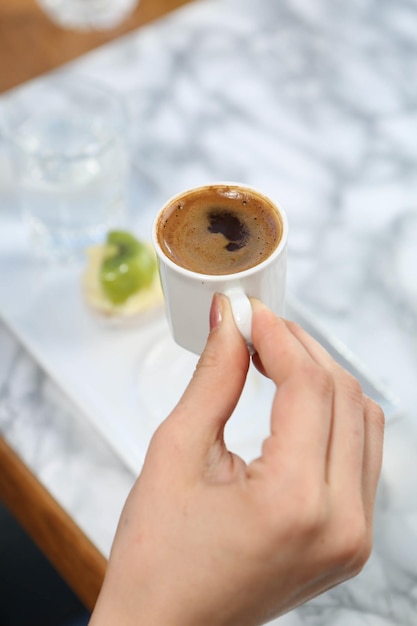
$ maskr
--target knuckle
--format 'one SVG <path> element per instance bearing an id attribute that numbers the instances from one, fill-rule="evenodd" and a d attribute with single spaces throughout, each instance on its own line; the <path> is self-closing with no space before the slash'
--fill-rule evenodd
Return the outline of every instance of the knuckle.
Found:
<path id="1" fill-rule="evenodd" d="M 165 460 L 169 457 L 175 459 L 182 456 L 184 452 L 184 444 L 180 428 L 179 430 L 176 424 L 176 420 L 174 420 L 169 416 L 157 427 L 152 436 L 148 449 L 148 456 L 154 459 L 160 459 Z"/>
<path id="2" fill-rule="evenodd" d="M 207 345 L 204 351 L 200 357 L 198 361 L 194 373 L 194 377 L 203 369 L 207 368 L 209 369 L 218 367 L 220 360 L 220 355 L 218 351 Z"/>
<path id="3" fill-rule="evenodd" d="M 334 389 L 334 383 L 332 375 L 324 368 L 312 361 L 311 363 L 305 364 L 302 373 L 309 381 L 311 386 L 313 386 L 317 393 L 324 397 L 332 396 Z"/>
<path id="4" fill-rule="evenodd" d="M 345 392 L 352 402 L 359 405 L 363 404 L 364 398 L 362 388 L 358 380 L 353 375 L 349 373 L 342 369 L 341 382 Z"/>
<path id="5" fill-rule="evenodd" d="M 167 448 L 169 443 L 172 442 L 171 428 L 168 420 L 165 420 L 160 424 L 154 432 L 151 439 L 148 452 L 148 457 L 150 451 L 154 456 L 160 453 L 165 454 Z"/>
<path id="6" fill-rule="evenodd" d="M 223 377 L 230 373 L 231 366 L 233 363 L 233 372 L 237 372 L 239 376 L 246 375 L 248 365 L 247 356 L 247 348 L 240 333 L 235 340 L 227 342 L 223 341 L 215 340 L 208 341 L 198 361 L 193 374 L 193 378 L 209 376 Z"/>
<path id="7" fill-rule="evenodd" d="M 341 545 L 341 555 L 345 561 L 349 562 L 352 561 L 356 561 L 362 554 L 367 536 L 365 523 L 363 518 L 358 518 L 354 520 L 350 520 L 349 524 L 346 525 L 345 531 L 343 534 L 343 541 Z"/>
<path id="8" fill-rule="evenodd" d="M 291 320 L 286 320 L 285 323 L 287 327 L 294 335 L 298 337 L 299 336 L 304 332 L 300 324 Z"/>
<path id="9" fill-rule="evenodd" d="M 383 433 L 385 426 L 385 414 L 380 405 L 371 399 L 367 397 L 366 400 L 366 416 L 369 422 L 371 422 L 378 429 Z"/>
<path id="10" fill-rule="evenodd" d="M 319 537 L 320 537 L 327 527 L 329 518 L 327 500 L 324 490 L 321 485 L 313 484 L 312 481 L 304 481 L 304 484 L 292 492 L 291 504 L 286 509 L 286 523 L 288 535 L 292 538 L 296 537 L 305 538 L 308 542 L 312 542 Z M 279 528 L 282 521 L 282 512 L 277 511 L 275 517 L 279 516 L 277 527 Z"/>
<path id="11" fill-rule="evenodd" d="M 262 318 L 263 323 L 259 324 L 253 323 L 253 329 L 254 339 L 256 339 L 256 344 L 259 344 L 260 353 L 262 352 L 271 345 L 276 344 L 278 335 L 279 337 L 285 327 L 284 321 L 270 312 L 268 312 L 268 319 Z"/>
<path id="12" fill-rule="evenodd" d="M 327 526 L 328 520 L 328 512 L 327 501 L 323 496 L 320 489 L 310 490 L 310 491 L 302 508 L 301 513 L 298 517 L 298 523 L 305 535 L 313 538 L 320 535 Z"/>
<path id="13" fill-rule="evenodd" d="M 359 573 L 362 569 L 370 556 L 372 548 L 372 534 L 367 524 L 365 515 L 361 513 L 349 519 L 348 524 L 345 519 L 342 532 L 339 532 L 338 546 L 335 552 L 335 559 L 340 568 L 346 571 L 349 576 L 353 576 Z"/>
<path id="14" fill-rule="evenodd" d="M 356 534 L 349 536 L 348 545 L 348 549 L 346 555 L 346 560 L 348 564 L 348 570 L 354 576 L 362 570 L 371 553 L 372 543 L 368 533 L 367 534 L 363 528 L 363 532 L 358 531 Z"/>

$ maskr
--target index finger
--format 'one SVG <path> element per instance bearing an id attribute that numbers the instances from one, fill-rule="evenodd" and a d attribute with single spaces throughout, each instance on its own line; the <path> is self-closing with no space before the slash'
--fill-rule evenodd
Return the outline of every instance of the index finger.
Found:
<path id="1" fill-rule="evenodd" d="M 302 343 L 290 330 L 284 321 L 276 316 L 259 301 L 253 300 L 252 340 L 265 373 L 275 384 L 277 388 L 271 414 L 271 435 L 274 442 L 273 449 L 278 446 L 281 454 L 290 454 L 306 469 L 305 465 L 310 462 L 315 468 L 320 467 L 324 476 L 326 472 L 326 460 L 332 421 L 333 393 L 333 382 L 330 373 L 314 359 Z M 272 448 L 265 445 L 264 450 Z"/>

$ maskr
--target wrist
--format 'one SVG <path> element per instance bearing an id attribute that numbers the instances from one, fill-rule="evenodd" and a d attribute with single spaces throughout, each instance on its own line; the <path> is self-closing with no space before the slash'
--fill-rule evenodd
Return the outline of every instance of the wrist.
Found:
<path id="1" fill-rule="evenodd" d="M 195 626 L 195 622 L 187 620 L 182 607 L 172 606 L 172 602 L 156 597 L 154 593 L 149 593 L 149 581 L 143 585 L 138 584 L 137 579 L 126 582 L 126 577 L 115 577 L 114 581 L 106 577 L 88 626 L 137 626 L 185 626 Z"/>

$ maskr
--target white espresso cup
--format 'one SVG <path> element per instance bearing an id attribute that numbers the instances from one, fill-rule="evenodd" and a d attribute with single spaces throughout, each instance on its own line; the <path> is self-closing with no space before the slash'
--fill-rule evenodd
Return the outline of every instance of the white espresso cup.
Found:
<path id="1" fill-rule="evenodd" d="M 174 339 L 179 345 L 197 354 L 202 354 L 209 332 L 209 313 L 214 293 L 224 293 L 230 300 L 235 321 L 251 352 L 253 351 L 251 337 L 252 310 L 249 298 L 256 298 L 262 301 L 278 315 L 282 316 L 284 311 L 286 272 L 286 256 L 288 225 L 285 213 L 277 204 L 255 188 L 238 183 L 215 183 L 205 186 L 189 189 L 169 199 L 159 211 L 154 221 L 152 234 L 153 242 L 157 255 L 169 326 Z M 193 259 L 199 246 L 190 230 L 190 224 L 181 229 L 182 249 L 187 248 L 185 256 L 191 259 L 191 263 L 175 255 L 174 245 L 166 244 L 163 234 L 165 221 L 173 215 L 174 210 L 186 211 L 194 203 L 211 215 L 226 214 L 244 223 L 246 218 L 240 207 L 248 202 L 268 213 L 272 221 L 269 245 L 271 249 L 263 259 L 244 269 L 233 270 L 229 268 L 226 273 L 206 273 L 206 268 L 195 270 Z M 216 229 L 217 244 L 224 239 L 224 247 L 235 243 Z M 257 220 L 255 207 L 251 219 Z"/>

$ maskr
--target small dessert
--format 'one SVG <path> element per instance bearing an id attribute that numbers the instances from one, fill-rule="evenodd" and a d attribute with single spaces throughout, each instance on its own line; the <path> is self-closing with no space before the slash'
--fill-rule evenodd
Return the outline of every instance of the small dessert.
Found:
<path id="1" fill-rule="evenodd" d="M 163 299 L 155 252 L 150 244 L 140 241 L 127 231 L 112 231 L 108 234 L 106 244 L 89 247 L 87 253 L 87 266 L 83 276 L 83 289 L 86 300 L 93 310 L 108 318 L 125 320 L 134 319 L 139 315 L 161 304 Z"/>

